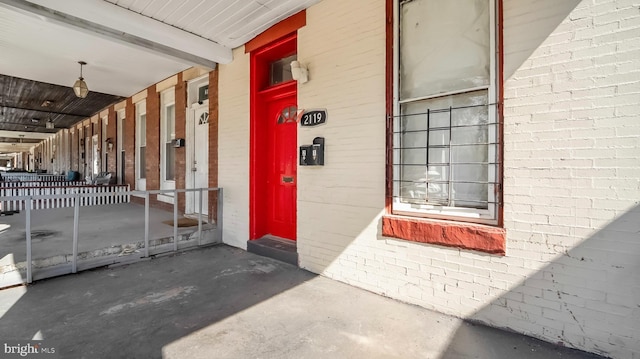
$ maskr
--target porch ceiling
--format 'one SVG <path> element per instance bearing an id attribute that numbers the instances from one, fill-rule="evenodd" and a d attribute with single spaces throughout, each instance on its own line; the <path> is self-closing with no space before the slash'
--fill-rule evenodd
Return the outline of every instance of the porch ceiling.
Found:
<path id="1" fill-rule="evenodd" d="M 105 0 L 111 3 L 137 13 L 202 37 L 232 49 L 244 44 L 274 24 L 320 1 L 321 0 L 210 0 L 206 1 L 198 0 Z"/>
<path id="2" fill-rule="evenodd" d="M 196 66 L 209 68 L 232 61 L 232 49 L 242 45 L 275 23 L 316 3 L 321 0 L 69 0 L 61 1 L 39 0 L 0 0 L 0 111 L 0 131 L 21 131 L 29 133 L 53 133 L 97 112 L 109 105 L 185 69 Z M 77 61 L 87 62 L 82 71 L 90 91 L 86 99 L 77 99 L 70 87 L 80 75 L 80 66 Z M 5 135 L 0 139 L 0 152 L 15 152 L 16 146 L 12 145 L 19 136 Z M 47 130 L 44 124 L 49 115 L 56 124 L 56 130 Z M 54 100 L 51 108 L 39 106 L 46 100 Z M 38 118 L 39 122 L 32 122 L 31 118 Z"/>

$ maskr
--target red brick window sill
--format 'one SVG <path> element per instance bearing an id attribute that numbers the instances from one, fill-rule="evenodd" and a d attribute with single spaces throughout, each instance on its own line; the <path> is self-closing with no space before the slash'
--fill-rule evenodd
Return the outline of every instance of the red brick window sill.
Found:
<path id="1" fill-rule="evenodd" d="M 506 229 L 484 225 L 458 222 L 427 219 L 393 215 L 385 215 L 382 219 L 382 232 L 383 236 L 396 238 L 415 242 L 433 244 L 477 251 L 500 255 L 505 255 L 506 239 Z"/>

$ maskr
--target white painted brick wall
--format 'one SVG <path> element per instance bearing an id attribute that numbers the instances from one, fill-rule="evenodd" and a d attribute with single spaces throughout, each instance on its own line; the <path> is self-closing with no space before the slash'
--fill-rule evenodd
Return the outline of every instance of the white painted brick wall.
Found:
<path id="1" fill-rule="evenodd" d="M 640 359 L 640 34 L 640 0 L 504 0 L 505 56 L 505 176 L 504 211 L 507 234 L 507 255 L 502 257 L 381 237 L 380 219 L 384 209 L 385 127 L 385 0 L 324 0 L 307 10 L 307 25 L 299 30 L 298 59 L 309 66 L 310 82 L 299 86 L 299 108 L 328 108 L 327 125 L 299 130 L 298 144 L 308 144 L 317 135 L 326 137 L 326 166 L 298 169 L 298 249 L 301 267 L 371 291 L 442 312 L 507 328 L 543 339 L 618 358 Z M 225 190 L 225 242 L 243 248 L 248 237 L 249 57 L 237 48 L 232 65 L 220 65 L 220 184 Z"/>
<path id="2" fill-rule="evenodd" d="M 327 107 L 330 117 L 326 126 L 299 131 L 300 144 L 322 134 L 327 138 L 327 165 L 323 168 L 303 168 L 299 170 L 298 243 L 302 267 L 369 290 L 454 315 L 463 316 L 552 341 L 621 358 L 640 356 L 640 291 L 638 269 L 640 261 L 639 224 L 640 173 L 637 158 L 640 153 L 639 14 L 637 1 L 568 1 L 562 2 L 505 0 L 505 226 L 509 234 L 506 258 L 381 238 L 380 219 L 384 204 L 384 2 L 326 0 L 308 10 L 307 26 L 299 31 L 299 59 L 309 64 L 312 80 L 299 89 L 300 107 Z"/>
<path id="3" fill-rule="evenodd" d="M 219 186 L 223 188 L 223 218 L 224 228 L 223 239 L 224 243 L 245 249 L 249 234 L 249 145 L 250 125 L 249 104 L 250 100 L 249 63 L 249 55 L 244 53 L 244 47 L 233 50 L 234 61 L 227 65 L 219 65 L 219 145 L 218 172 Z"/>
<path id="4" fill-rule="evenodd" d="M 640 298 L 638 267 L 640 256 L 639 164 L 640 144 L 637 134 L 640 105 L 640 51 L 633 44 L 640 36 L 640 1 L 582 1 L 535 51 L 509 76 L 505 84 L 505 224 L 508 231 L 508 256 L 535 259 L 542 265 L 536 274 L 527 274 L 527 262 L 523 268 L 528 279 L 511 289 L 511 293 L 526 293 L 506 304 L 492 303 L 472 317 L 500 326 L 507 325 L 513 329 L 549 340 L 621 358 L 634 358 L 640 356 L 638 309 Z M 520 35 L 510 35 L 508 25 L 505 30 L 505 44 Z M 505 24 L 517 19 L 510 19 L 510 7 L 505 6 Z M 542 324 L 542 336 L 537 329 Z M 533 307 L 522 307 L 519 302 Z"/>

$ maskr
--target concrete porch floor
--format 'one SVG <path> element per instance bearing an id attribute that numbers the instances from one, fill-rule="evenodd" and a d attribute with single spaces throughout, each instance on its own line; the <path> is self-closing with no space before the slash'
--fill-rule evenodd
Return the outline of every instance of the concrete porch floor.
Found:
<path id="1" fill-rule="evenodd" d="M 16 287 L 0 291 L 0 341 L 38 339 L 45 347 L 54 347 L 60 358 L 420 358 L 554 359 L 600 358 L 594 355 L 559 347 L 527 337 L 465 322 L 458 319 L 379 296 L 305 271 L 290 265 L 223 245 L 219 245 L 115 268 L 94 270 L 38 282 L 27 287 Z"/>

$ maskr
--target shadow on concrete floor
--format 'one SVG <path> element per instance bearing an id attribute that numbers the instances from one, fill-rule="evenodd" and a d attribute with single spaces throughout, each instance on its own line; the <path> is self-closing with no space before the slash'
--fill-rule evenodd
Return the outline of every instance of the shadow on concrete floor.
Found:
<path id="1" fill-rule="evenodd" d="M 441 358 L 446 351 L 446 358 L 570 358 L 595 357 L 557 347 L 522 336 L 480 326 L 470 326 L 457 319 L 389 299 L 309 273 L 293 266 L 221 245 L 120 267 L 90 271 L 42 281 L 27 287 L 18 287 L 0 291 L 0 341 L 39 339 L 43 346 L 54 347 L 61 358 L 368 358 Z M 491 351 L 486 348 L 505 348 Z M 455 334 L 456 343 L 450 343 Z"/>

